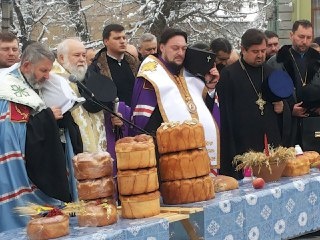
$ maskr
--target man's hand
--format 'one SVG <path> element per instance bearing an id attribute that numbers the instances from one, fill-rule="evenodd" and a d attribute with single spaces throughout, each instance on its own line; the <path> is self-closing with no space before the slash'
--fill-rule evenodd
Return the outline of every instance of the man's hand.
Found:
<path id="1" fill-rule="evenodd" d="M 53 106 L 52 108 L 51 106 L 51 109 L 53 113 L 55 120 L 58 120 L 63 118 L 63 115 L 61 109 L 57 107 Z"/>
<path id="2" fill-rule="evenodd" d="M 214 67 L 210 69 L 209 73 L 205 75 L 205 84 L 208 89 L 211 90 L 215 89 L 215 87 L 218 82 L 220 78 L 220 75 L 215 65 L 214 66 Z"/>
<path id="3" fill-rule="evenodd" d="M 274 111 L 278 114 L 282 113 L 283 112 L 283 108 L 284 106 L 283 101 L 276 101 L 278 102 L 274 102 L 272 103 L 274 107 Z"/>
<path id="4" fill-rule="evenodd" d="M 292 115 L 292 116 L 301 117 L 307 117 L 310 115 L 306 113 L 306 111 L 307 109 L 303 107 L 301 107 L 301 106 L 303 102 L 298 102 L 300 103 L 296 103 L 293 108 Z"/>
<path id="5" fill-rule="evenodd" d="M 121 127 L 123 124 L 122 120 L 120 118 L 116 117 L 113 115 L 111 115 L 111 122 L 113 126 L 117 126 Z M 122 117 L 122 114 L 121 113 L 117 113 L 118 116 Z"/>

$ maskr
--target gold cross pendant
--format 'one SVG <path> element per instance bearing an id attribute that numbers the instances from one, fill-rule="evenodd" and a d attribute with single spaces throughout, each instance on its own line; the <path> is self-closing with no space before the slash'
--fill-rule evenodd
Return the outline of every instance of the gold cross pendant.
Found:
<path id="1" fill-rule="evenodd" d="M 261 110 L 261 115 L 264 115 L 264 106 L 266 103 L 266 101 L 262 99 L 262 96 L 260 92 L 258 95 L 258 99 L 255 103 L 258 105 L 260 112 Z"/>

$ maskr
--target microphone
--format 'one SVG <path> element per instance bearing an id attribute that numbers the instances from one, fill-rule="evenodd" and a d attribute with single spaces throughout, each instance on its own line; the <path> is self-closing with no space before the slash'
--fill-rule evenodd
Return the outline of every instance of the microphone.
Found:
<path id="1" fill-rule="evenodd" d="M 95 98 L 94 93 L 85 86 L 82 82 L 78 80 L 76 76 L 71 74 L 68 79 L 71 82 L 76 83 L 79 88 L 84 91 L 87 95 L 93 99 Z"/>
<path id="2" fill-rule="evenodd" d="M 113 130 L 115 134 L 115 139 L 117 140 L 123 137 L 123 134 L 120 126 L 115 125 L 114 127 L 113 125 Z M 119 99 L 120 98 L 116 97 L 113 102 L 113 112 L 116 114 L 113 116 L 118 116 L 119 104 Z"/>
<path id="3" fill-rule="evenodd" d="M 113 112 L 117 114 L 118 113 L 119 105 L 119 99 L 117 96 L 113 102 Z"/>

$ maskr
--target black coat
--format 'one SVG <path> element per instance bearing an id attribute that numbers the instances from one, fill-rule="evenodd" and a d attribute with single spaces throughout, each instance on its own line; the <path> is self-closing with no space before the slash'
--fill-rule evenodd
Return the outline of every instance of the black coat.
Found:
<path id="1" fill-rule="evenodd" d="M 50 108 L 47 108 L 31 118 L 27 124 L 26 145 L 26 167 L 28 175 L 32 182 L 43 192 L 47 195 L 65 202 L 70 202 L 71 198 L 66 167 L 66 158 L 62 144 L 60 140 L 59 127 Z M 68 127 L 75 154 L 76 152 L 82 152 L 82 143 L 77 125 L 72 124 L 71 115 L 64 120 L 64 123 L 60 122 L 64 127 Z"/>
<path id="2" fill-rule="evenodd" d="M 217 90 L 219 98 L 219 103 L 221 118 L 220 138 L 221 146 L 220 174 L 231 176 L 238 179 L 243 177 L 242 172 L 236 172 L 235 167 L 232 163 L 234 156 L 252 150 L 260 152 L 264 151 L 264 135 L 266 134 L 270 145 L 276 147 L 283 144 L 282 133 L 282 120 L 283 114 L 274 113 L 273 104 L 265 99 L 266 103 L 264 106 L 263 116 L 256 102 L 258 97 L 239 61 L 238 61 L 222 70 L 220 80 L 217 86 Z M 257 91 L 261 93 L 262 77 L 262 67 L 255 68 L 249 65 L 245 64 L 248 73 Z M 269 76 L 273 69 L 264 63 L 263 68 L 263 82 Z M 288 107 L 284 112 L 291 112 Z"/>
<path id="3" fill-rule="evenodd" d="M 273 57 L 268 61 L 268 65 L 274 68 L 285 70 L 289 74 L 293 81 L 296 90 L 295 94 L 295 98 L 291 104 L 302 101 L 304 102 L 304 106 L 310 109 L 314 107 L 320 107 L 320 76 L 319 78 L 320 70 L 320 55 L 317 51 L 310 47 L 306 53 L 305 53 L 303 58 L 306 63 L 307 77 L 305 86 L 302 85 L 301 79 L 289 51 L 292 45 L 284 45 L 279 51 L 277 55 Z M 304 75 L 304 72 L 300 74 Z"/>
<path id="4" fill-rule="evenodd" d="M 305 61 L 305 67 L 304 71 L 300 71 L 300 74 L 303 75 L 303 81 L 301 78 L 297 69 L 296 65 L 292 59 L 290 52 L 291 45 L 284 45 L 279 51 L 276 56 L 269 59 L 268 63 L 271 67 L 284 70 L 289 74 L 293 81 L 295 88 L 295 92 L 294 96 L 290 99 L 288 99 L 288 103 L 292 111 L 294 104 L 302 101 L 303 105 L 302 106 L 306 108 L 310 116 L 317 115 L 313 111 L 314 108 L 320 108 L 320 55 L 317 51 L 310 47 L 307 52 L 304 54 L 303 61 Z M 292 116 L 291 123 L 292 128 L 291 131 L 291 136 L 290 145 L 302 144 L 302 127 L 301 119 L 297 117 Z M 302 83 L 304 80 L 305 72 L 307 72 L 306 83 L 304 87 Z M 295 52 L 291 50 L 293 53 Z"/>

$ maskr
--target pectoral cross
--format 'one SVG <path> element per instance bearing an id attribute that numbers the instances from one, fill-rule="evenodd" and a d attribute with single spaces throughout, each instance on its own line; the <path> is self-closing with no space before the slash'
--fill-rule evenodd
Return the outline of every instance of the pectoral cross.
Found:
<path id="1" fill-rule="evenodd" d="M 207 62 L 210 62 L 211 58 L 210 54 L 207 58 Z"/>
<path id="2" fill-rule="evenodd" d="M 261 110 L 261 115 L 264 115 L 264 106 L 266 103 L 265 99 L 264 101 L 260 92 L 258 95 L 258 99 L 255 103 L 258 105 L 260 112 Z"/>

